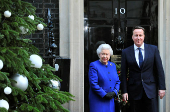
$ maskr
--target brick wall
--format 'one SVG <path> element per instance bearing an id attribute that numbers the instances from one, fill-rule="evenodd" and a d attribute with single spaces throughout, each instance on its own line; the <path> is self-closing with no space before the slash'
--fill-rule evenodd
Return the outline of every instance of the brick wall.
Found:
<path id="1" fill-rule="evenodd" d="M 53 26 L 53 31 L 52 29 L 54 36 L 55 40 L 55 44 L 58 46 L 56 51 L 56 55 L 59 55 L 59 0 L 22 0 L 30 3 L 32 4 L 32 5 L 36 7 L 36 15 L 39 17 L 43 18 L 45 20 L 44 23 L 46 23 L 48 26 L 48 21 L 47 17 L 48 13 L 48 7 L 51 11 L 52 20 Z M 33 45 L 37 47 L 40 51 L 39 53 L 42 57 L 46 56 L 47 51 L 49 46 L 49 39 L 47 35 L 48 33 L 48 27 L 45 27 L 43 31 L 37 31 L 33 34 L 26 37 L 26 38 L 30 38 L 33 42 Z"/>

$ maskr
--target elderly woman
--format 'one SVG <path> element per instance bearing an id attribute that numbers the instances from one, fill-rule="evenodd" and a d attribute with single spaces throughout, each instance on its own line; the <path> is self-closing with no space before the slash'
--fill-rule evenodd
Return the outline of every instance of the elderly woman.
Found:
<path id="1" fill-rule="evenodd" d="M 119 91 L 120 86 L 120 82 L 119 77 L 117 73 L 116 66 L 114 63 L 109 61 L 111 55 L 113 55 L 113 51 L 110 45 L 106 44 L 102 44 L 98 47 L 97 52 L 97 54 L 99 58 L 99 60 L 95 61 L 90 63 L 89 70 L 89 81 L 90 85 L 89 96 L 89 100 L 90 112 L 115 112 L 114 96 L 117 95 L 117 91 Z"/>

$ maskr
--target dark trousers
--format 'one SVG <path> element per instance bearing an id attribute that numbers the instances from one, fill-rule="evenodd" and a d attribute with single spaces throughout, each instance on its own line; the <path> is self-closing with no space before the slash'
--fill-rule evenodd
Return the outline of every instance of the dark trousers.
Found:
<path id="1" fill-rule="evenodd" d="M 158 112 L 158 96 L 157 98 L 149 99 L 143 89 L 143 94 L 141 99 L 139 100 L 129 100 L 130 104 L 130 112 Z"/>

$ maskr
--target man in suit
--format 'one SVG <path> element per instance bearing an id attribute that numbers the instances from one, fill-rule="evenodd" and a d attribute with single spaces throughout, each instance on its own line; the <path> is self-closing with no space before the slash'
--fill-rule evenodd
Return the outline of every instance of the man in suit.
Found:
<path id="1" fill-rule="evenodd" d="M 166 88 L 165 85 L 165 78 L 161 60 L 157 46 L 146 44 L 144 42 L 145 34 L 145 30 L 144 28 L 140 26 L 135 26 L 132 31 L 133 33 L 132 38 L 135 44 L 127 48 L 122 51 L 121 68 L 121 85 L 123 97 L 123 98 L 127 103 L 127 99 L 130 103 L 130 112 L 158 112 L 158 94 L 161 100 L 164 97 Z"/>

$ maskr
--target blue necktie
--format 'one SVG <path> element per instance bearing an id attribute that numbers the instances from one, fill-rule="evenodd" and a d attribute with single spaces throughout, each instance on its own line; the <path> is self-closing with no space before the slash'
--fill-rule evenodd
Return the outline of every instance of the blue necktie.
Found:
<path id="1" fill-rule="evenodd" d="M 141 48 L 138 48 L 139 52 L 139 61 L 140 69 L 142 67 L 143 61 L 143 56 L 141 50 Z"/>

